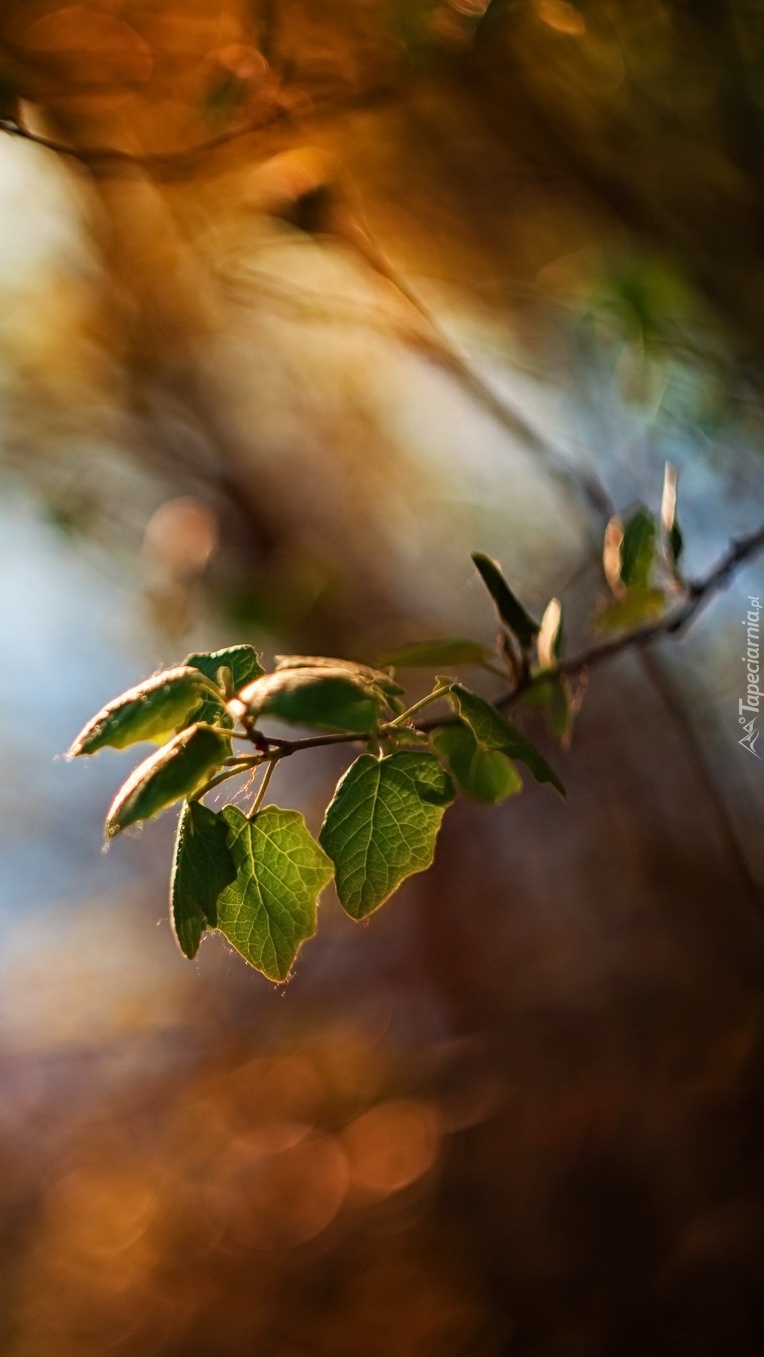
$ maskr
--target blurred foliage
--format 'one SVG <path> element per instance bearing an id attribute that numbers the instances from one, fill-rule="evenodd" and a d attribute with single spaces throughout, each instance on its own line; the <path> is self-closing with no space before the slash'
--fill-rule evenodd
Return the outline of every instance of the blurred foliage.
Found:
<path id="1" fill-rule="evenodd" d="M 517 367 L 581 392 L 606 381 L 668 430 L 702 442 L 721 427 L 760 435 L 759 368 L 764 326 L 760 190 L 762 21 L 760 7 L 746 3 L 526 0 L 346 0 L 328 7 L 302 0 L 197 0 L 192 4 L 61 5 L 48 0 L 10 0 L 0 17 L 0 50 L 8 119 L 73 151 L 59 158 L 89 243 L 73 274 L 56 278 L 45 343 L 9 317 L 6 359 L 20 403 L 6 455 L 15 465 L 32 457 L 54 521 L 114 538 L 114 505 L 123 521 L 137 493 L 156 505 L 169 492 L 190 497 L 217 525 L 214 595 L 229 597 L 232 618 L 332 651 L 363 597 L 369 619 L 401 606 L 386 557 L 401 550 L 391 528 L 421 474 L 389 428 L 368 376 L 375 367 L 399 382 L 399 356 L 443 368 L 480 408 L 486 399 L 431 321 L 433 303 L 462 317 L 462 344 L 477 323 L 482 346 L 500 344 Z M 205 562 L 155 561 L 153 543 L 146 563 L 155 615 L 181 634 L 204 598 Z M 143 490 L 122 497 L 107 463 L 128 453 L 142 469 Z M 321 465 L 331 487 L 319 496 L 293 493 Z M 355 450 L 371 437 L 386 453 L 362 464 Z M 242 342 L 258 370 L 246 397 Z M 147 517 L 138 509 L 128 550 Z"/>
<path id="2" fill-rule="evenodd" d="M 613 511 L 590 491 L 603 481 L 619 503 L 653 502 L 665 460 L 683 467 L 690 541 L 713 547 L 760 504 L 764 322 L 764 6 L 753 0 L 337 0 L 3 0 L 0 20 L 0 202 L 6 241 L 0 260 L 0 452 L 5 486 L 24 482 L 70 546 L 113 574 L 112 610 L 144 608 L 146 660 L 100 672 L 115 643 L 107 626 L 87 650 L 91 706 L 170 653 L 240 638 L 271 648 L 372 656 L 411 639 L 474 634 L 461 550 L 477 541 L 505 561 L 535 618 L 553 590 L 564 598 L 566 637 L 583 623 L 563 586 L 583 572 L 583 612 L 601 595 L 598 541 Z M 230 956 L 169 984 L 172 962 L 152 962 L 165 896 L 146 877 L 122 900 L 70 902 L 61 866 L 76 837 L 67 790 L 31 787 L 23 744 L 45 734 L 44 768 L 82 718 L 58 620 L 73 604 L 41 589 L 42 574 L 77 580 L 32 537 L 38 594 L 26 594 L 22 562 L 5 553 L 6 591 L 37 618 L 37 644 L 7 652 L 17 703 L 6 709 L 7 827 L 60 907 L 4 948 L 0 1343 L 4 1357 L 237 1357 L 241 1354 L 437 1357 L 751 1357 L 762 1329 L 762 1071 L 759 784 L 731 763 L 722 702 L 737 690 L 739 616 L 693 642 L 675 670 L 622 667 L 578 721 L 567 807 L 523 797 L 502 810 L 460 804 L 433 869 L 403 905 L 358 930 L 327 904 L 314 959 L 282 997 L 258 993 Z M 623 581 L 626 518 L 611 527 L 612 622 L 649 613 L 656 584 Z M 543 693 L 551 726 L 563 736 L 580 693 Z M 14 883 L 8 917 L 17 929 L 32 892 Z M 529 731 L 544 747 L 544 712 L 529 711 Z M 140 854 L 165 856 L 161 825 Z M 292 785 L 310 813 L 312 782 Z"/>

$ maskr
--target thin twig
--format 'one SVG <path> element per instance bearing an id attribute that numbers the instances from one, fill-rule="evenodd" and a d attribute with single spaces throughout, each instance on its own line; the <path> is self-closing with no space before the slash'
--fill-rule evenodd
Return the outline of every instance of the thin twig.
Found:
<path id="1" fill-rule="evenodd" d="M 688 585 L 686 601 L 662 618 L 600 644 L 519 684 L 495 704 L 506 707 L 517 700 L 530 688 L 558 676 L 572 677 L 627 649 L 645 646 L 665 635 L 677 636 L 686 631 L 701 609 L 719 592 L 726 587 L 738 569 L 747 561 L 764 549 L 764 525 L 746 537 L 734 541 L 707 576 Z"/>
<path id="2" fill-rule="evenodd" d="M 73 159 L 90 168 L 105 167 L 109 165 L 132 167 L 153 174 L 163 174 L 181 172 L 191 163 L 228 144 L 251 134 L 269 129 L 278 122 L 287 118 L 294 110 L 283 103 L 276 103 L 259 117 L 237 127 L 203 140 L 191 146 L 173 151 L 138 153 L 103 145 L 66 143 L 37 132 L 14 120 L 0 119 L 0 131 L 30 142 L 63 157 Z"/>
<path id="3" fill-rule="evenodd" d="M 109 166 L 140 170 L 156 178 L 181 176 L 193 168 L 196 162 L 219 149 L 248 136 L 269 130 L 280 123 L 298 117 L 303 121 L 331 117 L 350 109 L 380 107 L 396 98 L 396 90 L 387 83 L 373 88 L 361 95 L 354 91 L 345 95 L 337 94 L 325 99 L 312 99 L 309 94 L 297 90 L 294 98 L 275 99 L 268 109 L 246 122 L 188 146 L 166 151 L 141 153 L 98 144 L 78 144 L 61 141 L 33 130 L 15 118 L 0 118 L 0 131 L 39 146 L 63 157 L 74 160 L 94 170 L 107 171 Z"/>
<path id="4" fill-rule="evenodd" d="M 432 313 L 380 249 L 365 222 L 360 218 L 349 233 L 337 237 L 379 276 L 388 282 L 427 326 L 426 333 L 406 333 L 408 326 L 398 325 L 398 337 L 419 351 L 425 359 L 446 373 L 465 395 L 511 436 L 520 440 L 531 453 L 535 454 L 554 478 L 581 498 L 589 510 L 599 518 L 609 519 L 613 506 L 594 471 L 578 467 L 503 396 L 499 396 L 449 340 Z M 141 154 L 107 146 L 68 144 L 35 132 L 15 119 L 0 119 L 0 129 L 102 173 L 111 166 L 137 169 L 156 178 L 181 176 L 200 158 L 245 136 L 267 130 L 296 112 L 314 116 L 337 110 L 332 100 L 325 105 L 310 103 L 303 109 L 278 101 L 256 119 L 191 146 L 174 151 Z"/>
<path id="5" fill-rule="evenodd" d="M 521 676 L 513 687 L 493 703 L 500 711 L 510 708 L 527 692 L 557 677 L 573 677 L 584 673 L 594 666 L 630 649 L 647 646 L 666 636 L 679 636 L 687 630 L 702 608 L 718 593 L 727 586 L 738 569 L 764 549 L 764 524 L 754 532 L 733 542 L 709 573 L 702 579 L 688 585 L 685 601 L 664 617 L 635 630 L 589 648 L 575 656 L 539 673 Z M 260 745 L 273 746 L 282 758 L 309 748 L 354 743 L 367 743 L 370 739 L 400 733 L 392 723 L 382 727 L 376 736 L 346 733 L 328 734 L 293 740 L 276 739 L 254 732 Z M 415 728 L 425 734 L 455 722 L 456 717 L 424 721 Z"/>
<path id="6" fill-rule="evenodd" d="M 375 327 L 388 334 L 443 374 L 461 390 L 468 400 L 487 415 L 512 438 L 517 439 L 564 488 L 575 495 L 599 521 L 607 521 L 613 513 L 613 505 L 603 485 L 592 470 L 577 466 L 564 451 L 545 435 L 504 395 L 499 395 L 456 347 L 418 296 L 377 247 L 370 251 L 359 248 L 358 237 L 334 237 L 392 286 L 424 324 L 418 326 L 367 304 L 363 306 L 344 302 L 341 310 L 336 301 L 327 309 L 324 296 L 291 290 L 262 272 L 247 270 L 244 279 L 228 278 L 228 283 L 248 283 L 277 303 L 299 309 L 306 318 L 321 322 L 345 319 L 349 322 Z"/>

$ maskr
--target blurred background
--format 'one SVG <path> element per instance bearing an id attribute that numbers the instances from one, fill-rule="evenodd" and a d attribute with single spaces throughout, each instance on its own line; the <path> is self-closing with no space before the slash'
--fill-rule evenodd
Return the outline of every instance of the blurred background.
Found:
<path id="1" fill-rule="evenodd" d="M 191 650 L 250 640 L 266 657 L 295 650 L 366 658 L 406 641 L 462 633 L 493 641 L 493 614 L 467 557 L 472 548 L 495 554 L 532 609 L 562 596 L 573 650 L 590 642 L 586 621 L 604 594 L 599 543 L 612 507 L 658 503 L 665 459 L 677 464 L 689 573 L 703 574 L 728 543 L 764 518 L 761 455 L 764 361 L 764 5 L 752 0 L 180 0 L 4 0 L 0 31 L 0 462 L 2 842 L 0 986 L 0 1351 L 4 1357 L 390 1357 L 604 1357 L 754 1354 L 764 1320 L 764 941 L 761 765 L 738 745 L 741 618 L 764 586 L 764 560 L 746 569 L 683 641 L 593 671 L 569 752 L 556 750 L 536 712 L 523 718 L 567 782 L 567 804 L 537 786 L 495 811 L 460 802 L 448 815 L 435 866 L 363 926 L 353 924 L 326 893 L 319 936 L 305 947 L 287 988 L 270 986 L 214 935 L 189 965 L 171 939 L 166 902 L 172 813 L 102 853 L 103 811 L 132 762 L 111 750 L 80 767 L 60 757 L 84 722 L 110 696 Z M 332 750 L 283 766 L 272 795 L 318 824 L 344 757 Z"/>

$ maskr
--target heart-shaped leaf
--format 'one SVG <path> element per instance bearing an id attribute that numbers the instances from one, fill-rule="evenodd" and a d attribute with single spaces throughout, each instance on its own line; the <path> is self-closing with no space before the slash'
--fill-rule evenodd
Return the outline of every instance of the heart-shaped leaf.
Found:
<path id="1" fill-rule="evenodd" d="M 301 943 L 315 933 L 318 897 L 333 875 L 332 863 L 308 831 L 301 814 L 269 805 L 250 820 L 236 806 L 228 805 L 220 813 L 228 828 L 228 845 L 236 870 L 235 880 L 218 895 L 216 925 L 248 963 L 273 981 L 284 981 L 289 974 Z"/>
<path id="2" fill-rule="evenodd" d="M 455 795 L 451 779 L 431 753 L 414 751 L 396 753 L 379 761 L 369 754 L 358 758 L 340 781 L 325 817 L 319 840 L 334 864 L 338 897 L 346 912 L 355 919 L 363 919 L 385 902 L 407 876 L 427 869 L 433 859 L 437 835 L 443 814 Z"/>

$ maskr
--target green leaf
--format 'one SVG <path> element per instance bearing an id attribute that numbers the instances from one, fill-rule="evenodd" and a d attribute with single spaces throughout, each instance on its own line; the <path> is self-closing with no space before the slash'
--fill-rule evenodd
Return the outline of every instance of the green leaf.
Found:
<path id="1" fill-rule="evenodd" d="M 666 598 L 663 590 L 655 588 L 632 587 L 621 597 L 608 601 L 594 617 L 594 628 L 597 633 L 603 634 L 636 628 L 661 616 L 665 608 Z"/>
<path id="2" fill-rule="evenodd" d="M 539 624 L 532 619 L 509 587 L 498 564 L 485 554 L 473 551 L 471 558 L 491 595 L 500 618 L 517 638 L 524 650 L 529 650 L 539 629 Z"/>
<path id="3" fill-rule="evenodd" d="M 214 683 L 218 685 L 218 674 L 221 669 L 229 669 L 232 680 L 232 690 L 235 694 L 248 683 L 259 677 L 265 672 L 258 659 L 257 653 L 251 645 L 243 644 L 211 652 L 199 652 L 190 654 L 184 662 L 185 666 L 196 668 Z"/>
<path id="4" fill-rule="evenodd" d="M 191 960 L 197 953 L 204 930 L 217 926 L 217 905 L 219 894 L 236 878 L 236 867 L 228 845 L 228 827 L 222 816 L 209 809 L 197 800 L 184 805 L 178 824 L 171 882 L 171 917 L 176 938 L 181 950 Z"/>
<path id="5" fill-rule="evenodd" d="M 267 715 L 298 724 L 333 732 L 375 733 L 379 725 L 382 698 L 379 691 L 343 668 L 317 667 L 281 669 L 256 680 L 245 688 L 229 707 L 233 714 L 246 713 L 256 718 Z"/>
<path id="6" fill-rule="evenodd" d="M 494 652 L 490 647 L 469 639 L 456 638 L 411 644 L 386 653 L 379 657 L 379 662 L 397 667 L 411 667 L 434 668 L 451 665 L 470 664 L 479 665 L 494 657 Z"/>
<path id="7" fill-rule="evenodd" d="M 525 765 L 539 783 L 550 782 L 563 797 L 565 792 L 561 781 L 535 746 L 520 733 L 504 714 L 491 704 L 461 685 L 454 683 L 450 695 L 458 713 L 472 731 L 479 745 L 486 750 L 498 750 Z"/>
<path id="8" fill-rule="evenodd" d="M 253 647 L 247 643 L 210 652 L 196 652 L 187 657 L 183 664 L 197 669 L 216 685 L 219 694 L 209 693 L 196 717 L 197 721 L 229 728 L 234 724 L 225 706 L 225 699 L 265 672 Z M 221 680 L 225 675 L 220 671 L 227 671 L 231 688 L 227 695 Z"/>
<path id="9" fill-rule="evenodd" d="M 280 655 L 276 657 L 278 671 L 286 669 L 324 669 L 345 671 L 370 686 L 379 688 L 387 696 L 395 697 L 404 692 L 402 688 L 387 672 L 355 661 L 316 656 Z"/>
<path id="10" fill-rule="evenodd" d="M 656 537 L 656 528 L 654 516 L 641 506 L 629 516 L 624 525 L 620 551 L 620 580 L 628 588 L 634 587 L 645 588 L 649 585 L 655 555 Z"/>
<path id="11" fill-rule="evenodd" d="M 301 943 L 315 933 L 318 898 L 334 872 L 329 858 L 308 831 L 301 814 L 270 805 L 250 820 L 236 806 L 224 806 L 221 816 L 228 826 L 228 845 L 236 870 L 235 880 L 218 895 L 216 926 L 249 964 L 273 981 L 283 981 L 287 978 Z"/>
<path id="12" fill-rule="evenodd" d="M 364 918 L 385 902 L 405 878 L 430 866 L 443 813 L 455 796 L 452 781 L 433 754 L 415 751 L 394 753 L 381 761 L 365 753 L 354 762 L 339 783 L 325 817 L 319 839 L 335 866 L 337 893 L 345 911 L 356 920 Z"/>
<path id="13" fill-rule="evenodd" d="M 106 823 L 107 836 L 112 837 L 130 825 L 158 814 L 180 798 L 192 796 L 202 788 L 228 755 L 228 741 L 224 735 L 208 726 L 196 724 L 182 731 L 137 767 L 118 792 L 108 812 Z"/>
<path id="14" fill-rule="evenodd" d="M 444 762 L 449 772 L 464 793 L 476 800 L 488 804 L 497 804 L 522 791 L 522 780 L 515 766 L 503 752 L 482 749 L 471 730 L 464 723 L 460 723 L 442 727 L 431 736 L 431 745 Z"/>
<path id="15" fill-rule="evenodd" d="M 196 669 L 184 666 L 162 672 L 125 692 L 108 704 L 88 722 L 67 752 L 70 758 L 93 753 L 107 746 L 123 748 L 140 741 L 153 741 L 160 743 L 188 722 L 189 718 L 196 713 L 211 690 L 209 682 Z"/>

